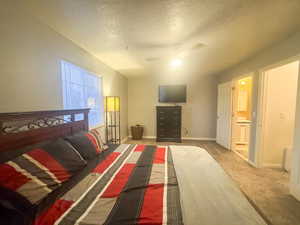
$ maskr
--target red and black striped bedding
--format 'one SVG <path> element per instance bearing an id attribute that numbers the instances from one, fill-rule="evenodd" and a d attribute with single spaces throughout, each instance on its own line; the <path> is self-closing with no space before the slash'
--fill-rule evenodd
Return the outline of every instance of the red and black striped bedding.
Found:
<path id="1" fill-rule="evenodd" d="M 97 163 L 95 167 L 71 189 L 61 196 L 50 206 L 44 209 L 35 220 L 34 225 L 72 225 L 76 224 L 81 225 L 92 225 L 96 224 L 115 225 L 151 224 L 155 225 L 162 224 L 178 225 L 183 224 L 182 219 L 178 186 L 171 154 L 167 147 L 163 147 L 139 145 L 121 145 L 112 151 L 108 151 L 105 157 Z"/>
<path id="2" fill-rule="evenodd" d="M 67 141 L 61 138 L 41 143 L 18 150 L 0 154 L 0 212 L 0 221 L 7 225 L 12 223 L 17 220 L 16 224 L 21 225 L 30 223 L 38 212 L 52 203 L 53 199 L 62 194 L 82 177 L 85 176 L 96 163 L 101 161 L 111 151 L 103 151 L 98 140 L 97 136 L 86 132 L 82 132 L 70 138 L 79 139 L 80 146 L 75 145 L 78 142 Z M 88 153 L 89 158 L 84 153 Z M 6 214 L 10 215 L 8 218 Z"/>
<path id="3" fill-rule="evenodd" d="M 4 163 L 0 164 L 0 186 L 1 202 L 6 201 L 13 205 L 12 206 L 18 210 L 23 211 L 29 208 L 33 208 L 37 204 L 50 193 L 57 189 L 66 181 L 79 171 L 86 166 L 86 162 L 74 148 L 68 143 L 60 139 L 59 139 L 50 143 L 35 147 L 23 154 Z"/>

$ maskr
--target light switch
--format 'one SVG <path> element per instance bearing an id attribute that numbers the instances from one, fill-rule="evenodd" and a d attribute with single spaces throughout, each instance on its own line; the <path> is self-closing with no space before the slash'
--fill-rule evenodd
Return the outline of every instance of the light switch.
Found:
<path id="1" fill-rule="evenodd" d="M 285 119 L 286 117 L 284 113 L 280 113 L 280 119 Z"/>

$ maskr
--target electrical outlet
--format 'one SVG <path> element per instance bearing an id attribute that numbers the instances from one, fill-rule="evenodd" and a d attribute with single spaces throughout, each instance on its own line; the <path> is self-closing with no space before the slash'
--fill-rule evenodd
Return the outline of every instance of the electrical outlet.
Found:
<path id="1" fill-rule="evenodd" d="M 286 117 L 284 113 L 280 113 L 280 119 L 283 119 L 283 121 Z"/>
<path id="2" fill-rule="evenodd" d="M 187 128 L 183 128 L 184 130 L 184 136 L 188 136 L 189 132 Z"/>

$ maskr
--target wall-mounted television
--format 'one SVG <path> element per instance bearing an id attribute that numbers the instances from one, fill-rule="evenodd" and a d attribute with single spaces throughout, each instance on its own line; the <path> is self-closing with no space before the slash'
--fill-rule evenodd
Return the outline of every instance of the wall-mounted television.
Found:
<path id="1" fill-rule="evenodd" d="M 160 85 L 159 88 L 159 102 L 164 103 L 185 103 L 186 101 L 186 85 Z"/>

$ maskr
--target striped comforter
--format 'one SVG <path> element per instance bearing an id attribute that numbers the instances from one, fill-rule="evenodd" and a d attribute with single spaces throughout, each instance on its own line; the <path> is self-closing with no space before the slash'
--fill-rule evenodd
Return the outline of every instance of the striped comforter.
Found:
<path id="1" fill-rule="evenodd" d="M 98 225 L 102 224 L 109 225 L 131 225 L 136 224 L 145 225 L 153 224 L 151 225 L 161 224 L 178 225 L 183 224 L 181 210 L 178 185 L 176 177 L 171 153 L 168 147 L 163 147 L 139 145 L 120 145 L 93 169 L 89 174 L 45 211 L 36 219 L 35 225 Z"/>

